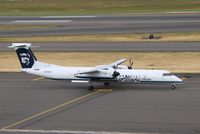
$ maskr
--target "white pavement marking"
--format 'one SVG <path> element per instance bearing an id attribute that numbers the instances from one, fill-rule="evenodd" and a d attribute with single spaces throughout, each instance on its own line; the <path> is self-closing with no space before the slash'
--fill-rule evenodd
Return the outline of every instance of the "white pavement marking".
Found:
<path id="1" fill-rule="evenodd" d="M 1 129 L 0 132 L 6 132 L 13 133 L 11 132 L 16 133 L 16 132 L 23 133 L 42 133 L 46 134 L 46 133 L 50 134 L 48 133 L 64 134 L 70 133 L 77 134 L 145 134 L 143 133 L 137 133 L 129 132 L 131 133 L 127 132 L 105 132 L 101 131 L 103 132 L 88 131 L 76 131 L 60 130 L 35 130 L 29 129 L 25 130 L 21 129 Z"/>
<path id="2" fill-rule="evenodd" d="M 73 21 L 71 20 L 15 20 L 17 21 L 13 21 L 13 23 L 65 23 Z"/>
<path id="3" fill-rule="evenodd" d="M 97 16 L 42 16 L 39 18 L 95 18 Z"/>
<path id="4" fill-rule="evenodd" d="M 133 20 L 125 21 L 87 21 L 81 22 L 83 21 L 66 20 L 14 20 L 16 21 L 12 21 L 12 23 L 68 23 L 72 21 L 73 21 L 73 24 L 144 24 L 148 23 L 146 24 L 152 23 L 150 24 L 156 23 L 154 24 L 161 23 L 200 23 L 200 20 L 170 20 L 160 21 L 156 20 L 144 21 L 137 21 Z"/>

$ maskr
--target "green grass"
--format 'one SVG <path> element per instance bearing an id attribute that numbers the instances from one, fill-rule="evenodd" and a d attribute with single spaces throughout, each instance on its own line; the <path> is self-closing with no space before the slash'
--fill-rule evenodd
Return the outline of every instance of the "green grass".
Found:
<path id="1" fill-rule="evenodd" d="M 31 25 L 27 24 L 21 25 L 22 24 L 18 25 L 0 25 L 0 30 L 17 30 L 32 29 L 41 29 L 50 28 L 54 28 L 58 26 L 52 25 Z"/>
<path id="2" fill-rule="evenodd" d="M 0 0 L 0 15 L 71 15 L 78 14 L 76 15 L 85 14 L 96 14 L 129 13 L 148 13 L 171 12 L 200 12 L 200 1 L 198 0 Z"/>

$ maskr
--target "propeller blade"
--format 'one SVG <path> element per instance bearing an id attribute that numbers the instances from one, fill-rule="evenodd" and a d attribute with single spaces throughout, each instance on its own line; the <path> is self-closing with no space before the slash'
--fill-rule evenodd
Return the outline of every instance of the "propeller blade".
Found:
<path id="1" fill-rule="evenodd" d="M 132 59 L 130 57 L 129 62 L 128 69 L 132 69 L 133 63 Z"/>
<path id="2" fill-rule="evenodd" d="M 131 65 L 131 57 L 129 60 L 129 68 Z"/>

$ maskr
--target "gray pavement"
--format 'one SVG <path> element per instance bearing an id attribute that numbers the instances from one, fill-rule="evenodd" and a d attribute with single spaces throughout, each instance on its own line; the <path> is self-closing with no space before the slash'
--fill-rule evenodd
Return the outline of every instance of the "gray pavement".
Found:
<path id="1" fill-rule="evenodd" d="M 200 50 L 200 43 L 198 42 L 136 42 L 132 43 L 32 43 L 33 46 L 37 46 L 38 47 L 33 47 L 33 50 L 36 51 L 80 51 L 84 52 L 91 51 L 121 51 L 119 52 L 128 51 L 144 51 L 148 52 L 155 51 L 161 51 L 180 52 L 188 51 L 199 52 Z M 11 45 L 11 43 L 0 43 L 0 51 L 12 51 L 12 49 L 9 49 L 7 46 Z"/>
<path id="2" fill-rule="evenodd" d="M 51 35 L 75 34 L 101 34 L 124 33 L 146 33 L 169 32 L 175 32 L 196 31 L 200 31 L 200 14 L 146 14 L 148 15 L 142 14 L 136 14 L 134 15 L 115 15 L 83 16 L 37 16 L 39 17 L 31 16 L 33 17 L 27 16 L 0 16 L 0 25 L 4 25 L 8 24 L 12 25 L 23 24 L 37 24 L 35 25 L 45 24 L 58 25 L 54 28 L 30 29 L 4 30 L 0 30 L 0 37 L 17 36 L 28 36 Z"/>
<path id="3" fill-rule="evenodd" d="M 112 85 L 113 92 L 106 92 L 97 94 L 88 98 L 66 106 L 60 109 L 38 117 L 10 128 L 11 129 L 28 129 L 33 131 L 36 130 L 72 130 L 93 131 L 138 132 L 177 133 L 200 133 L 200 115 L 199 117 L 200 109 L 199 105 L 200 103 L 200 90 L 199 88 L 200 74 L 186 74 L 187 78 L 184 82 L 184 86 L 180 86 L 175 90 L 171 90 L 169 86 L 160 86 L 146 85 L 142 86 L 138 85 L 126 85 L 128 86 Z M 76 84 L 68 84 L 63 81 L 54 81 L 43 79 L 36 81 L 31 80 L 38 77 L 23 73 L 0 73 L 0 128 L 26 118 L 34 114 L 63 103 L 63 102 L 71 100 L 89 93 L 87 90 L 88 85 Z M 101 85 L 96 85 L 97 88 L 105 88 Z M 0 131 L 0 133 L 6 134 L 11 132 L 6 132 Z M 182 74 L 178 76 L 185 76 Z"/>

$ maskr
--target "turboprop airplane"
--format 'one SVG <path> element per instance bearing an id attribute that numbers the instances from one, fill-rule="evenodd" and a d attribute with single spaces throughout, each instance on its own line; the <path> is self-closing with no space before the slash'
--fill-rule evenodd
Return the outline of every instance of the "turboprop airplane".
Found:
<path id="1" fill-rule="evenodd" d="M 51 79 L 58 80 L 65 80 L 69 82 L 76 83 L 90 83 L 90 86 L 88 88 L 89 91 L 93 91 L 94 89 L 93 83 L 100 82 L 100 83 L 104 83 L 105 86 L 109 86 L 111 82 L 112 83 L 119 83 L 126 84 L 124 83 L 141 84 L 167 84 L 171 85 L 171 89 L 175 89 L 177 84 L 182 84 L 183 82 L 182 80 L 168 71 L 164 70 L 146 70 L 134 69 L 131 67 L 133 63 L 131 61 L 129 66 L 124 65 L 120 65 L 126 61 L 126 59 L 121 59 L 117 61 L 107 65 L 101 65 L 93 67 L 66 67 L 45 63 L 41 62 L 37 60 L 31 49 L 31 43 L 13 43 L 11 44 L 13 45 L 8 47 L 13 48 L 15 49 L 20 62 L 22 69 L 20 69 L 24 72 L 40 76 Z"/>

